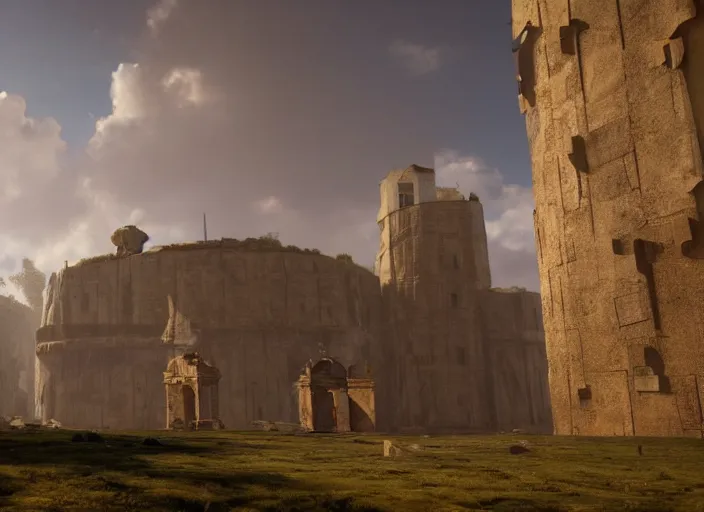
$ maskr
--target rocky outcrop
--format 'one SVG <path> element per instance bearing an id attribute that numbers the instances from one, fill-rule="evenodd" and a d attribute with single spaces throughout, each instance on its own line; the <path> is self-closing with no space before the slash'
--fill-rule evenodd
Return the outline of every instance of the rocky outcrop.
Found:
<path id="1" fill-rule="evenodd" d="M 144 245 L 149 240 L 149 236 L 134 225 L 129 225 L 117 229 L 111 236 L 111 241 L 117 248 L 116 256 L 127 256 L 142 253 Z"/>

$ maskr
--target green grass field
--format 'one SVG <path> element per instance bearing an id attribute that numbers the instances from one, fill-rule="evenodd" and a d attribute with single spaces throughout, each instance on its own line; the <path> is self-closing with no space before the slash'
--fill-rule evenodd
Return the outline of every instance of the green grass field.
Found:
<path id="1" fill-rule="evenodd" d="M 104 443 L 72 443 L 72 431 L 0 432 L 0 510 L 68 511 L 72 510 L 199 511 L 307 511 L 311 510 L 362 511 L 550 510 L 704 511 L 704 442 L 692 439 L 586 438 L 519 436 L 463 436 L 295 435 L 263 432 L 171 433 L 103 433 Z M 391 439 L 405 447 L 416 443 L 422 449 L 398 458 L 383 458 L 383 439 Z M 530 452 L 512 456 L 508 449 L 520 440 L 527 440 Z M 143 446 L 142 441 L 147 434 L 158 438 L 163 446 Z"/>

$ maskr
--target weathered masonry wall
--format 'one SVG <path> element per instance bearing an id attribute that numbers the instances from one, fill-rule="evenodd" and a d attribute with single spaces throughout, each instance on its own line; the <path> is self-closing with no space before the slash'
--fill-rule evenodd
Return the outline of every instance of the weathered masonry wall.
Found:
<path id="1" fill-rule="evenodd" d="M 384 262 L 390 273 L 389 282 L 384 286 L 385 318 L 388 323 L 391 343 L 380 348 L 385 351 L 384 360 L 395 361 L 395 372 L 375 376 L 378 387 L 388 390 L 394 398 L 391 423 L 401 428 L 455 429 L 485 431 L 493 429 L 490 396 L 487 391 L 487 377 L 480 328 L 472 236 L 472 219 L 469 201 L 425 202 L 394 211 L 383 220 L 382 236 L 386 236 Z M 379 406 L 377 415 L 381 418 L 385 411 Z M 386 398 L 377 393 L 378 401 Z"/>
<path id="2" fill-rule="evenodd" d="M 535 203 L 535 224 L 555 433 L 562 434 L 607 435 L 703 435 L 702 408 L 704 401 L 704 245 L 704 186 L 701 182 L 704 112 L 704 3 L 695 0 L 513 0 L 513 31 L 520 83 L 519 106 L 525 114 L 532 160 Z"/>
<path id="3" fill-rule="evenodd" d="M 163 373 L 175 350 L 160 340 L 168 319 L 168 296 L 198 334 L 196 348 L 206 361 L 220 369 L 220 417 L 228 428 L 248 428 L 254 419 L 298 421 L 297 404 L 293 386 L 307 360 L 318 360 L 323 352 L 348 366 L 369 360 L 380 321 L 380 292 L 378 278 L 363 268 L 320 255 L 285 252 L 250 252 L 196 245 L 86 263 L 65 269 L 51 277 L 42 327 L 38 331 L 39 374 L 36 393 L 39 411 L 44 420 L 52 416 L 68 426 L 124 428 L 163 428 L 165 420 Z"/>
<path id="4" fill-rule="evenodd" d="M 30 308 L 10 298 L 0 296 L 0 416 L 9 416 L 18 415 L 27 416 L 32 412 L 34 371 L 34 332 L 37 326 L 35 316 Z"/>
<path id="5" fill-rule="evenodd" d="M 490 390 L 494 406 L 496 429 L 500 431 L 509 431 L 516 428 L 535 433 L 549 433 L 553 430 L 549 396 L 547 360 L 542 320 L 540 295 L 532 292 L 516 291 L 492 291 L 483 292 L 479 301 L 482 318 L 482 331 Z"/>

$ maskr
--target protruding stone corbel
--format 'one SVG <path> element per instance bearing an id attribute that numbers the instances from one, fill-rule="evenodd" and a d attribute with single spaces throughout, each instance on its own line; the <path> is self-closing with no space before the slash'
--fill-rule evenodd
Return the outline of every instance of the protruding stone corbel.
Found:
<path id="1" fill-rule="evenodd" d="M 655 393 L 660 392 L 660 378 L 656 375 L 651 367 L 647 366 L 642 366 L 640 367 L 634 367 L 634 387 L 636 392 L 644 392 Z"/>
<path id="2" fill-rule="evenodd" d="M 521 114 L 525 114 L 527 112 L 528 108 L 528 103 L 524 96 L 519 92 L 518 96 L 518 100 L 519 110 Z"/>
<path id="3" fill-rule="evenodd" d="M 612 250 L 614 255 L 626 255 L 633 254 L 631 249 L 629 246 L 627 239 L 623 238 L 617 239 L 612 239 Z"/>
<path id="4" fill-rule="evenodd" d="M 571 19 L 568 25 L 559 27 L 560 44 L 562 53 L 569 55 L 577 55 L 579 51 L 579 37 L 581 33 L 589 28 L 589 24 L 579 19 Z"/>
<path id="5" fill-rule="evenodd" d="M 512 49 L 516 71 L 516 77 L 518 84 L 519 107 L 522 113 L 526 112 L 528 106 L 535 106 L 535 74 L 534 51 L 535 43 L 540 35 L 541 30 L 533 25 L 531 21 L 528 21 L 523 29 L 517 37 L 513 40 Z"/>
<path id="6" fill-rule="evenodd" d="M 568 158 L 577 171 L 585 173 L 589 171 L 589 167 L 586 148 L 586 141 L 582 136 L 578 135 L 571 138 L 572 151 L 569 153 Z"/>
<path id="7" fill-rule="evenodd" d="M 684 40 L 680 37 L 672 39 L 663 47 L 665 59 L 664 65 L 670 69 L 678 69 L 684 60 L 685 50 Z"/>
<path id="8" fill-rule="evenodd" d="M 577 395 L 579 400 L 579 404 L 581 408 L 587 408 L 591 405 L 592 397 L 592 390 L 590 384 L 585 384 L 585 386 L 577 389 Z"/>

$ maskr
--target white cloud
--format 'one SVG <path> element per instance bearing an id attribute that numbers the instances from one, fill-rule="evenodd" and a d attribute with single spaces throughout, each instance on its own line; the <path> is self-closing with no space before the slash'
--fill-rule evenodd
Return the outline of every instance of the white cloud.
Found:
<path id="1" fill-rule="evenodd" d="M 413 75 L 424 75 L 439 69 L 441 62 L 441 50 L 438 48 L 430 48 L 419 44 L 401 40 L 397 40 L 391 43 L 388 50 L 391 56 L 396 59 Z"/>
<path id="2" fill-rule="evenodd" d="M 4 128 L 0 134 L 0 187 L 3 192 L 2 201 L 6 204 L 19 199 L 29 192 L 34 180 L 49 180 L 55 178 L 59 169 L 59 160 L 65 149 L 65 145 L 60 136 L 60 126 L 52 119 L 34 119 L 26 117 L 26 103 L 22 97 L 4 92 L 0 94 L 0 123 Z"/>
<path id="3" fill-rule="evenodd" d="M 67 219 L 82 212 L 84 204 L 73 195 L 76 189 L 75 175 L 65 169 L 63 163 L 66 151 L 66 143 L 62 140 L 60 127 L 54 119 L 38 119 L 27 117 L 25 100 L 19 96 L 2 92 L 0 96 L 0 191 L 0 260 L 13 263 L 3 266 L 4 277 L 18 270 L 23 256 L 31 256 L 37 258 L 54 231 L 65 230 Z M 56 263 L 62 256 L 51 262 Z"/>
<path id="4" fill-rule="evenodd" d="M 157 33 L 160 27 L 169 17 L 173 11 L 178 5 L 178 0 L 160 0 L 155 6 L 148 10 L 147 15 L 147 25 L 153 34 Z"/>
<path id="5" fill-rule="evenodd" d="M 22 257 L 33 258 L 40 269 L 49 273 L 85 257 L 114 251 L 109 235 L 120 225 L 136 224 L 151 236 L 150 246 L 202 238 L 202 214 L 207 213 L 209 238 L 244 238 L 277 231 L 283 243 L 319 249 L 326 254 L 349 253 L 361 264 L 371 265 L 377 249 L 379 233 L 375 220 L 377 195 L 374 178 L 366 186 L 368 200 L 346 192 L 352 181 L 320 174 L 331 166 L 319 162 L 320 152 L 301 163 L 296 130 L 302 131 L 300 118 L 278 111 L 294 102 L 276 103 L 266 120 L 259 103 L 250 102 L 239 91 L 243 75 L 220 45 L 232 46 L 203 23 L 202 30 L 172 35 L 164 29 L 159 44 L 149 38 L 138 62 L 120 64 L 113 74 L 110 90 L 113 111 L 96 121 L 95 132 L 84 151 L 68 162 L 59 124 L 54 120 L 28 118 L 22 97 L 0 93 L 0 274 L 17 272 Z M 479 193 L 487 211 L 492 263 L 497 283 L 522 284 L 533 280 L 534 252 L 532 248 L 532 199 L 525 189 L 505 184 L 500 174 L 473 160 L 445 151 L 437 156 L 438 175 L 450 185 L 456 182 Z M 439 51 L 399 42 L 394 48 L 414 73 L 428 73 L 439 66 Z M 174 3 L 162 2 L 160 11 L 149 12 L 150 28 L 166 25 Z M 259 98 L 263 102 L 277 102 L 279 94 Z M 312 139 L 317 146 L 326 134 L 321 132 Z M 280 125 L 287 119 L 292 121 L 283 130 Z M 183 3 L 195 9 L 200 3 Z"/>
<path id="6" fill-rule="evenodd" d="M 281 202 L 277 197 L 273 196 L 269 196 L 269 197 L 256 201 L 255 204 L 257 211 L 263 214 L 274 214 L 279 213 L 283 210 L 283 206 Z"/>
<path id="7" fill-rule="evenodd" d="M 186 68 L 174 68 L 163 78 L 162 83 L 165 90 L 171 92 L 175 95 L 176 104 L 180 107 L 191 105 L 197 106 L 201 104 L 205 101 L 206 97 L 202 81 L 202 75 L 200 71 L 196 69 Z"/>
<path id="8" fill-rule="evenodd" d="M 507 183 L 499 171 L 488 166 L 478 158 L 463 156 L 453 151 L 446 150 L 438 153 L 435 159 L 437 181 L 439 186 L 458 186 L 466 194 L 473 192 L 478 196 L 484 208 L 493 285 L 502 287 L 515 286 L 522 286 L 534 291 L 539 290 L 534 234 L 533 217 L 534 202 L 531 188 Z"/>

